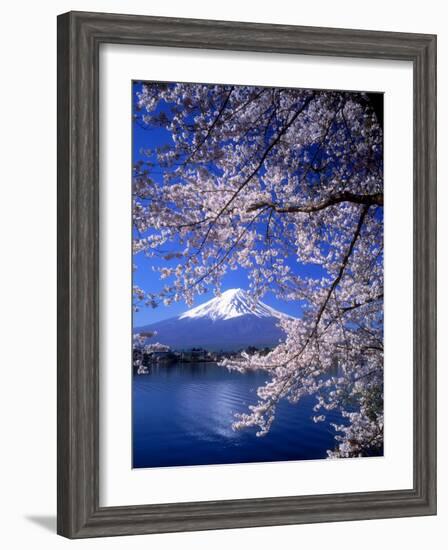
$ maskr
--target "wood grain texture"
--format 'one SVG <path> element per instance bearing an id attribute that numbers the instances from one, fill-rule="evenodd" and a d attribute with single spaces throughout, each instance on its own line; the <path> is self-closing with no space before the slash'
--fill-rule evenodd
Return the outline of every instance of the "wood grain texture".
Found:
<path id="1" fill-rule="evenodd" d="M 71 12 L 58 17 L 58 528 L 58 534 L 72 538 L 199 530 L 436 514 L 436 99 L 436 36 L 428 35 L 229 22 Z M 414 488 L 409 490 L 137 506 L 99 507 L 99 384 L 99 253 L 98 57 L 100 43 L 112 43 L 336 56 L 405 60 L 412 61 L 414 69 Z"/>

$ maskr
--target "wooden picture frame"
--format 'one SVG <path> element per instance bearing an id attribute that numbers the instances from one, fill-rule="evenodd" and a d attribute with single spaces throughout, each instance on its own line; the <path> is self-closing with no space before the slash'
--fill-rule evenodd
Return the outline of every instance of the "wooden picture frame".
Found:
<path id="1" fill-rule="evenodd" d="M 335 29 L 93 13 L 71 12 L 58 16 L 58 520 L 58 534 L 71 538 L 170 532 L 426 515 L 436 514 L 436 37 L 431 35 Z M 99 46 L 104 43 L 126 44 L 351 57 L 366 59 L 408 60 L 413 63 L 414 85 L 414 351 L 414 483 L 412 489 L 372 492 L 110 507 L 99 506 L 99 115 Z"/>

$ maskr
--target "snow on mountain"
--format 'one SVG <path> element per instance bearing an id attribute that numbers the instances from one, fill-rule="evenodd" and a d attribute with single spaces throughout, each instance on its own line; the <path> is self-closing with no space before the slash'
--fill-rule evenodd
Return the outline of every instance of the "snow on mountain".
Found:
<path id="1" fill-rule="evenodd" d="M 253 315 L 257 317 L 273 317 L 280 318 L 286 316 L 261 302 L 255 302 L 246 291 L 239 288 L 227 290 L 219 296 L 180 315 L 179 319 L 210 317 L 213 320 L 221 319 L 226 320 L 246 315 Z"/>
<path id="2" fill-rule="evenodd" d="M 235 351 L 249 346 L 262 347 L 270 347 L 275 345 L 284 338 L 284 333 L 278 325 L 280 319 L 290 317 L 259 301 L 257 303 L 247 292 L 241 289 L 230 289 L 203 304 L 189 310 L 177 317 L 135 329 L 135 332 L 157 331 L 157 336 L 148 341 L 157 341 L 178 350 L 196 347 L 201 347 L 211 351 Z"/>

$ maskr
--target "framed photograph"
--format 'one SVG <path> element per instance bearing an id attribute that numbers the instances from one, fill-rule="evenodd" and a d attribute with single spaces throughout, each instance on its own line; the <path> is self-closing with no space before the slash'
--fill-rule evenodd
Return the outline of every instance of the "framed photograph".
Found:
<path id="1" fill-rule="evenodd" d="M 427 35 L 75 12 L 58 17 L 58 534 L 74 538 L 426 515 L 436 514 L 436 36 Z"/>

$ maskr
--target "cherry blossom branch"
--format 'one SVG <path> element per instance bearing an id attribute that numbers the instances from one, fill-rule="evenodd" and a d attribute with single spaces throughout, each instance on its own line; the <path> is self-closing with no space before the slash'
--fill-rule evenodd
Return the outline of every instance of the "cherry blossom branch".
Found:
<path id="1" fill-rule="evenodd" d="M 211 134 L 223 113 L 230 99 L 230 97 L 234 89 L 234 86 L 232 86 L 220 108 L 217 114 L 212 123 L 209 127 L 204 137 L 181 166 L 186 166 L 193 159 L 196 154 L 203 146 Z"/>
<path id="2" fill-rule="evenodd" d="M 247 209 L 248 213 L 259 209 L 268 207 L 278 213 L 311 213 L 320 211 L 332 206 L 345 202 L 364 205 L 368 207 L 374 205 L 383 206 L 383 193 L 366 194 L 364 195 L 345 191 L 330 196 L 318 203 L 306 205 L 294 205 L 280 206 L 276 203 L 264 201 L 252 204 Z"/>
<path id="3" fill-rule="evenodd" d="M 255 168 L 243 182 L 238 187 L 232 196 L 219 211 L 205 234 L 202 244 L 205 243 L 211 231 L 212 225 L 218 221 L 221 216 L 233 202 L 241 191 L 242 191 L 253 178 L 263 165 L 270 152 L 277 144 L 284 133 L 288 130 L 298 117 L 308 106 L 316 94 L 313 93 L 306 99 L 300 109 L 298 109 L 287 124 L 283 127 L 265 150 L 260 160 Z"/>

